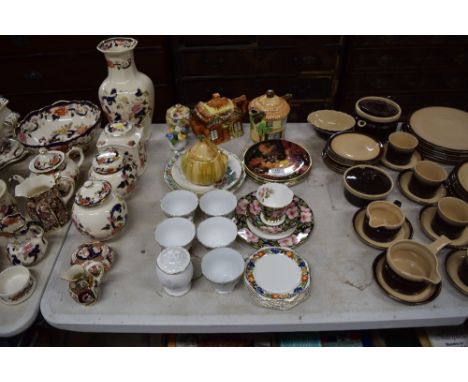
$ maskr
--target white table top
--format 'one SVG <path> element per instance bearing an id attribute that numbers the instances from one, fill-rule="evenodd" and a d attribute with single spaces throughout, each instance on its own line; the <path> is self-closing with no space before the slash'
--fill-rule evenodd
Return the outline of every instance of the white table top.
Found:
<path id="1" fill-rule="evenodd" d="M 48 241 L 48 249 L 45 258 L 35 266 L 29 267 L 37 282 L 36 287 L 32 295 L 25 301 L 16 305 L 6 305 L 0 301 L 0 337 L 10 337 L 20 333 L 29 328 L 35 320 L 39 312 L 39 307 L 41 298 L 51 271 L 59 253 L 70 224 L 69 222 L 67 225 L 50 233 L 46 233 L 46 237 Z M 11 175 L 18 174 L 23 176 L 27 176 L 29 172 L 27 166 L 32 156 L 29 156 L 21 161 L 0 170 L 0 177 L 7 183 L 10 194 L 14 195 L 14 185 L 9 184 L 8 180 Z M 6 252 L 7 239 L 0 236 L 0 272 L 10 265 Z M 17 200 L 21 209 L 22 203 L 19 197 Z"/>
<path id="2" fill-rule="evenodd" d="M 129 222 L 122 234 L 108 243 L 117 251 L 117 259 L 114 267 L 105 277 L 100 300 L 93 306 L 83 307 L 73 301 L 67 291 L 67 283 L 58 277 L 68 266 L 71 254 L 76 247 L 87 240 L 72 225 L 53 270 L 41 302 L 41 312 L 49 323 L 59 328 L 77 331 L 100 332 L 193 332 L 256 332 L 279 331 L 313 331 L 455 325 L 461 324 L 468 316 L 468 299 L 453 288 L 442 269 L 443 283 L 441 294 L 433 301 L 425 305 L 406 306 L 387 297 L 372 278 L 372 261 L 381 252 L 365 245 L 356 237 L 351 221 L 356 209 L 345 200 L 340 176 L 325 167 L 320 156 L 324 143 L 308 124 L 287 124 L 286 138 L 301 144 L 311 153 L 313 161 L 312 171 L 306 180 L 292 188 L 295 193 L 309 203 L 315 215 L 315 227 L 310 239 L 303 245 L 297 248 L 297 252 L 307 260 L 311 268 L 312 290 L 309 299 L 289 311 L 275 311 L 256 306 L 241 281 L 231 295 L 218 295 L 204 277 L 193 282 L 191 291 L 183 297 L 171 297 L 162 292 L 155 271 L 155 263 L 159 248 L 153 237 L 153 230 L 164 217 L 158 202 L 169 189 L 163 179 L 163 169 L 171 154 L 167 142 L 163 136 L 165 125 L 155 125 L 153 137 L 148 146 L 150 163 L 128 204 L 129 210 Z M 415 230 L 414 238 L 425 243 L 430 242 L 421 232 L 418 221 L 420 206 L 406 199 L 395 189 L 389 200 L 401 199 L 405 211 Z M 222 147 L 241 156 L 251 144 L 247 130 L 244 137 L 225 143 Z M 258 185 L 249 178 L 235 194 L 240 197 L 256 189 Z M 256 251 L 238 239 L 232 246 L 246 256 Z M 208 251 L 197 244 L 191 255 L 201 256 Z M 442 261 L 448 251 L 444 250 L 438 255 Z M 397 173 L 390 171 L 396 179 Z"/>

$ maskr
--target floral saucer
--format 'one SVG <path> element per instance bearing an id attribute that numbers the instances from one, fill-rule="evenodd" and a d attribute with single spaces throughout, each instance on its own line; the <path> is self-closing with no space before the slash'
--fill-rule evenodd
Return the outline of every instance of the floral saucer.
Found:
<path id="1" fill-rule="evenodd" d="M 17 141 L 13 139 L 6 138 L 2 138 L 0 141 L 0 169 L 1 169 L 11 164 L 19 161 L 28 155 L 29 155 L 29 151 L 25 150 L 23 145 Z"/>
<path id="2" fill-rule="evenodd" d="M 287 236 L 283 233 L 278 235 L 264 234 L 251 223 L 249 217 L 249 211 L 256 200 L 255 191 L 239 199 L 233 220 L 237 224 L 238 232 L 238 236 L 248 244 L 253 247 L 258 249 L 265 246 L 293 248 L 303 243 L 309 238 L 314 226 L 314 218 L 312 210 L 304 200 L 294 195 L 293 203 L 295 203 L 292 208 L 295 208 L 294 214 L 298 213 L 297 220 L 297 225 L 286 232 Z M 293 210 L 289 213 L 293 216 Z"/>
<path id="3" fill-rule="evenodd" d="M 263 307 L 274 309 L 285 310 L 290 309 L 306 299 L 310 293 L 310 286 L 311 282 L 310 271 L 307 261 L 298 255 L 290 248 L 276 247 L 264 247 L 252 255 L 247 259 L 244 274 L 244 281 L 250 294 L 256 303 Z"/>
<path id="4" fill-rule="evenodd" d="M 217 184 L 206 186 L 202 186 L 194 184 L 187 179 L 183 173 L 180 164 L 181 157 L 184 152 L 177 152 L 174 156 L 166 165 L 164 172 L 164 180 L 171 190 L 185 189 L 186 190 L 191 191 L 199 195 L 205 194 L 206 192 L 218 189 L 233 191 L 240 187 L 245 179 L 245 174 L 240 160 L 236 155 L 225 150 L 222 151 L 228 156 L 228 160 L 226 172 L 223 178 Z"/>
<path id="5" fill-rule="evenodd" d="M 276 234 L 280 234 L 293 228 L 299 223 L 300 215 L 300 207 L 294 199 L 286 209 L 285 212 L 285 217 L 284 221 L 280 224 L 276 225 L 269 225 L 264 222 L 261 211 L 261 206 L 259 202 L 255 198 L 249 206 L 248 211 L 248 218 L 251 224 L 260 230 L 266 233 L 275 235 Z"/>

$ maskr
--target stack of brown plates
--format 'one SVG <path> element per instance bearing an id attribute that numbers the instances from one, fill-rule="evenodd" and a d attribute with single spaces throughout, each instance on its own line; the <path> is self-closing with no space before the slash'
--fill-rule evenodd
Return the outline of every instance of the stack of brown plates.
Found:
<path id="1" fill-rule="evenodd" d="M 416 111 L 412 114 L 408 128 L 409 132 L 413 133 L 419 140 L 418 151 L 427 159 L 446 164 L 455 165 L 468 160 L 468 113 L 461 110 L 445 107 L 427 107 Z"/>
<path id="2" fill-rule="evenodd" d="M 305 179 L 309 172 L 312 166 L 312 160 L 310 154 L 302 146 L 284 139 L 278 139 L 274 140 L 270 140 L 257 143 L 250 147 L 244 154 L 243 162 L 246 174 L 258 183 L 276 182 L 288 185 L 294 185 Z"/>
<path id="3" fill-rule="evenodd" d="M 377 164 L 380 160 L 384 153 L 383 144 L 374 138 L 364 134 L 355 132 L 344 132 L 335 134 L 329 139 L 322 153 L 322 157 L 324 162 L 329 168 L 338 173 L 344 173 L 347 169 L 356 165 L 365 164 L 370 165 Z"/>
<path id="4" fill-rule="evenodd" d="M 455 167 L 450 174 L 447 180 L 447 188 L 450 194 L 454 196 L 464 200 L 468 202 L 468 161 Z"/>

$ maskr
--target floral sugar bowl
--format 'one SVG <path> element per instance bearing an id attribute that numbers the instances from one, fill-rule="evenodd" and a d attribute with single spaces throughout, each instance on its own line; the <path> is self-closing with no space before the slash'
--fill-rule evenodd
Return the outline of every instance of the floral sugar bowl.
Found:
<path id="1" fill-rule="evenodd" d="M 111 269 L 116 257 L 116 254 L 112 248 L 106 244 L 98 241 L 95 241 L 82 244 L 72 253 L 71 258 L 70 265 L 81 264 L 91 261 L 97 261 L 101 262 L 104 267 L 104 270 L 107 272 Z"/>
<path id="2" fill-rule="evenodd" d="M 130 195 L 135 188 L 137 181 L 137 168 L 134 162 L 128 157 L 116 150 L 111 149 L 106 151 L 98 153 L 94 158 L 89 173 L 89 178 L 92 179 L 107 180 L 111 185 L 113 190 L 118 194 L 124 198 Z"/>
<path id="3" fill-rule="evenodd" d="M 78 230 L 96 240 L 107 240 L 118 234 L 124 227 L 127 221 L 127 206 L 122 197 L 114 192 L 110 183 L 106 181 L 93 179 L 86 181 L 82 187 L 76 193 L 72 211 L 72 219 Z"/>
<path id="4" fill-rule="evenodd" d="M 137 166 L 137 170 L 138 176 L 141 176 L 145 171 L 147 163 L 147 154 L 142 134 L 143 134 L 142 125 L 138 125 L 127 122 L 117 122 L 106 125 L 97 142 L 97 147 L 98 151 L 104 151 L 108 149 L 115 149 L 130 157 Z"/>
<path id="5" fill-rule="evenodd" d="M 273 90 L 267 90 L 266 94 L 258 97 L 251 101 L 249 105 L 249 116 L 251 127 L 251 139 L 256 142 L 273 139 L 279 139 L 283 137 L 288 115 L 290 111 L 289 101 L 293 98 L 291 94 L 287 94 L 281 97 L 277 96 Z"/>
<path id="6" fill-rule="evenodd" d="M 167 110 L 166 115 L 166 122 L 168 127 L 166 137 L 169 141 L 171 149 L 175 151 L 183 150 L 186 146 L 187 142 L 187 137 L 190 127 L 190 123 L 191 113 L 190 109 L 186 106 L 180 104 L 176 104 Z"/>

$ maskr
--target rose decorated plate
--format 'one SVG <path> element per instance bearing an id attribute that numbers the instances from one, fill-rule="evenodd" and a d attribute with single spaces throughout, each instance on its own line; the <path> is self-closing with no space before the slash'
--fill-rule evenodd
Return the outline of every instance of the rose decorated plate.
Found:
<path id="1" fill-rule="evenodd" d="M 297 224 L 288 230 L 281 232 L 264 232 L 253 225 L 249 217 L 252 215 L 259 215 L 261 211 L 260 205 L 257 200 L 254 192 L 253 192 L 239 199 L 235 212 L 234 219 L 238 229 L 238 236 L 249 245 L 257 249 L 266 246 L 275 246 L 293 248 L 302 244 L 309 238 L 314 226 L 314 218 L 312 210 L 305 201 L 297 196 L 294 196 L 293 201 L 284 212 L 289 220 L 297 220 Z"/>
<path id="2" fill-rule="evenodd" d="M 228 161 L 225 175 L 223 177 L 220 181 L 212 185 L 206 186 L 197 185 L 189 181 L 184 175 L 180 164 L 183 153 L 176 153 L 172 159 L 167 163 L 164 172 L 164 180 L 171 190 L 183 189 L 194 192 L 199 195 L 205 194 L 206 192 L 218 189 L 233 191 L 240 187 L 245 179 L 245 174 L 240 160 L 236 155 L 225 150 L 222 151 L 228 156 Z"/>

